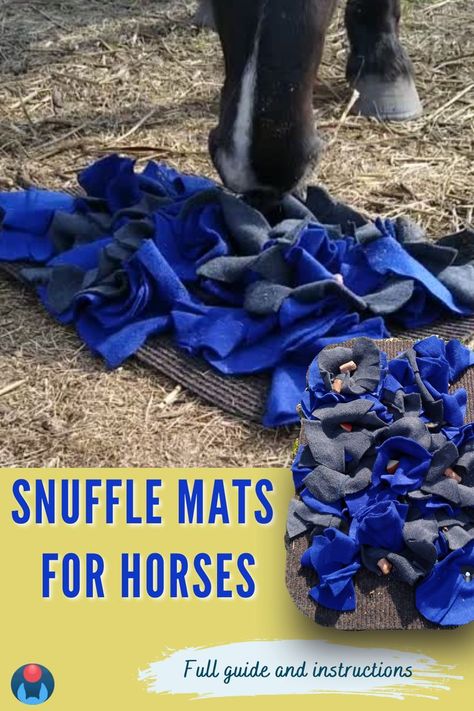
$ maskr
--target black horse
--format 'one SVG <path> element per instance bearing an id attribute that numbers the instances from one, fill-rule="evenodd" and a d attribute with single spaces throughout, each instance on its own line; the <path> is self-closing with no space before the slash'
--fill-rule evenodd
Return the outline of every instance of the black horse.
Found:
<path id="1" fill-rule="evenodd" d="M 309 171 L 316 163 L 322 149 L 314 124 L 312 100 L 315 80 L 320 63 L 326 34 L 338 0 L 201 0 L 198 15 L 203 22 L 214 25 L 219 34 L 224 55 L 226 76 L 221 96 L 219 124 L 210 134 L 209 147 L 214 164 L 226 186 L 240 193 L 267 191 L 279 194 L 296 189 L 303 184 Z M 420 115 L 421 107 L 413 76 L 412 64 L 399 39 L 401 0 L 347 0 L 345 17 L 350 47 L 347 65 L 347 80 L 360 94 L 353 108 L 357 113 L 386 120 L 407 120 Z"/>

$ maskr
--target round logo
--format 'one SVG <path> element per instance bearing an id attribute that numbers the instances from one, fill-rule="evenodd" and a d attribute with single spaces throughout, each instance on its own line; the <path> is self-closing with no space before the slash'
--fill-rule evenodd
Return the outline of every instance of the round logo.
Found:
<path id="1" fill-rule="evenodd" d="M 29 705 L 39 705 L 44 703 L 52 696 L 54 689 L 54 679 L 50 671 L 46 667 L 32 662 L 21 667 L 13 674 L 11 682 L 11 688 L 15 698 L 24 704 Z"/>

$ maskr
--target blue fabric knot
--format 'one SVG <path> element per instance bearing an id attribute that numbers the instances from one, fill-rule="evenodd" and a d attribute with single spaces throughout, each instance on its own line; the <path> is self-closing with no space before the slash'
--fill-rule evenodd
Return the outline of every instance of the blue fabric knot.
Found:
<path id="1" fill-rule="evenodd" d="M 319 358 L 315 358 L 309 367 L 307 375 L 307 395 L 301 404 L 306 416 L 311 419 L 314 410 L 325 405 L 335 404 L 352 400 L 358 397 L 363 397 L 373 402 L 375 411 L 388 422 L 392 419 L 380 401 L 381 392 L 385 385 L 385 380 L 387 376 L 387 356 L 377 348 L 369 338 L 359 338 L 353 350 L 342 347 L 324 350 Z M 355 363 L 356 369 L 351 372 L 341 373 L 340 369 L 349 359 Z M 340 387 L 335 390 L 334 385 L 335 381 L 339 381 Z"/>
<path id="2" fill-rule="evenodd" d="M 412 355 L 407 359 L 398 358 L 391 361 L 389 371 L 394 380 L 408 393 L 420 392 L 426 414 L 441 417 L 444 425 L 459 427 L 463 425 L 466 408 L 467 395 L 465 389 L 459 389 L 453 394 L 448 393 L 450 383 L 458 379 L 463 372 L 474 363 L 474 356 L 472 352 L 456 340 L 446 344 L 434 336 L 422 341 L 414 346 Z"/>
<path id="3" fill-rule="evenodd" d="M 403 528 L 409 508 L 408 504 L 403 504 L 398 501 L 391 500 L 389 501 L 382 501 L 361 509 L 356 514 L 351 522 L 350 534 L 359 544 L 382 548 L 394 552 L 399 552 L 404 547 L 403 534 Z"/>
<path id="4" fill-rule="evenodd" d="M 142 343 L 144 332 L 149 335 L 164 332 L 169 329 L 171 322 L 170 307 L 178 298 L 188 303 L 189 299 L 187 291 L 165 261 L 153 242 L 149 240 L 123 265 L 126 294 L 125 298 L 111 300 L 96 292 L 93 287 L 78 293 L 75 297 L 70 316 L 75 321 L 80 336 L 89 343 L 90 347 L 104 358 L 110 367 L 115 367 L 121 363 L 123 354 L 132 355 Z M 121 354 L 118 359 L 117 352 Z"/>
<path id="5" fill-rule="evenodd" d="M 419 489 L 430 466 L 432 455 L 425 448 L 414 441 L 406 437 L 399 436 L 390 438 L 383 443 L 378 449 L 373 471 L 372 482 L 376 486 L 384 482 L 398 494 L 405 494 L 410 491 Z M 394 471 L 388 471 L 390 462 L 394 462 Z"/>
<path id="6" fill-rule="evenodd" d="M 310 594 L 313 599 L 320 604 L 331 609 L 346 611 L 354 610 L 356 605 L 353 577 L 360 567 L 358 546 L 351 538 L 334 528 L 327 528 L 323 535 L 314 537 L 311 547 L 303 555 L 301 561 L 302 566 L 312 568 L 318 573 L 319 583 L 311 589 Z"/>
<path id="7" fill-rule="evenodd" d="M 416 605 L 420 612 L 429 620 L 443 626 L 458 626 L 474 621 L 474 541 L 466 546 L 452 552 L 434 566 L 430 574 L 416 589 Z"/>

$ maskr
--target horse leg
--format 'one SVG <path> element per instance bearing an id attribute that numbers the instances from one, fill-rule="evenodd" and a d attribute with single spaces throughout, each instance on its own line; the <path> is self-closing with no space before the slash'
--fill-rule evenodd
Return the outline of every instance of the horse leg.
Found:
<path id="1" fill-rule="evenodd" d="M 212 4 L 211 0 L 199 0 L 199 5 L 197 10 L 194 16 L 193 21 L 197 26 L 202 27 L 207 27 L 211 29 L 216 29 L 213 10 Z"/>
<path id="2" fill-rule="evenodd" d="M 350 52 L 347 67 L 347 80 L 360 94 L 353 111 L 366 116 L 373 116 L 386 120 L 408 120 L 421 115 L 422 109 L 415 83 L 412 64 L 399 39 L 399 28 L 401 13 L 401 0 L 348 0 L 345 17 L 350 46 Z"/>

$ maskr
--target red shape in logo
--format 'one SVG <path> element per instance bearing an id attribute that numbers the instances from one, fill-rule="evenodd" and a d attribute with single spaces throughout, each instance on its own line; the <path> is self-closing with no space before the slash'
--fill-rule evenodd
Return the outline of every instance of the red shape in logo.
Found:
<path id="1" fill-rule="evenodd" d="M 36 683 L 41 679 L 42 675 L 42 670 L 38 665 L 34 664 L 28 664 L 23 670 L 23 676 L 26 681 L 30 683 Z"/>

